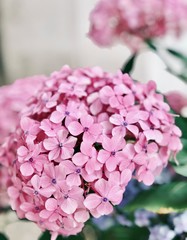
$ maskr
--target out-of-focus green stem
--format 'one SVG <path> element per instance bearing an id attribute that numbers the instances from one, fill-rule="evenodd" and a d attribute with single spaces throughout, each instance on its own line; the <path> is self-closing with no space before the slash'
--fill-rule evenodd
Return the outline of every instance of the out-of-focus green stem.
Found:
<path id="1" fill-rule="evenodd" d="M 162 57 L 164 56 L 161 56 L 158 50 L 158 49 L 151 40 L 146 40 L 146 42 L 147 46 L 157 54 L 162 60 L 165 64 L 167 68 L 166 70 L 170 73 L 176 76 L 182 80 L 183 82 L 187 83 L 187 76 L 186 76 L 183 74 L 176 73 L 168 64 L 167 61 Z M 168 50 L 167 48 L 167 52 L 178 58 L 179 58 L 179 53 L 178 55 L 173 53 L 176 51 L 172 50 Z M 187 59 L 187 57 L 186 59 L 183 55 L 183 59 L 182 57 L 181 60 L 184 59 L 184 57 L 186 61 Z"/>
<path id="2" fill-rule="evenodd" d="M 137 53 L 135 53 L 126 61 L 128 62 L 125 62 L 121 69 L 122 73 L 128 73 L 128 74 L 132 72 L 134 65 L 134 63 L 136 59 Z"/>

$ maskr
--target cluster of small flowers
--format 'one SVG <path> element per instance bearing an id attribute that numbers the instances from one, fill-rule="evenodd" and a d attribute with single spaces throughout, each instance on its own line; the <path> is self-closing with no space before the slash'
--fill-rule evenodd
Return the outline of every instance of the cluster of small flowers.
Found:
<path id="1" fill-rule="evenodd" d="M 44 81 L 46 77 L 42 76 L 35 76 L 30 78 L 20 79 L 17 80 L 12 84 L 1 87 L 0 88 L 0 109 L 4 110 L 0 111 L 0 143 L 1 145 L 4 141 L 5 137 L 7 137 L 10 133 L 14 131 L 20 119 L 19 113 L 25 106 L 28 99 L 36 93 L 41 86 L 42 81 Z"/>
<path id="2" fill-rule="evenodd" d="M 183 213 L 176 215 L 173 219 L 174 231 L 175 229 L 176 234 L 178 234 L 187 233 L 187 211 L 184 211 Z"/>
<path id="3" fill-rule="evenodd" d="M 6 145 L 6 141 L 10 141 L 5 137 L 8 137 L 11 132 L 15 131 L 16 127 L 19 123 L 20 119 L 20 113 L 22 109 L 26 106 L 27 100 L 37 92 L 41 87 L 42 83 L 46 78 L 43 76 L 35 76 L 28 78 L 24 79 L 20 79 L 11 84 L 0 88 L 0 110 L 1 108 L 0 115 L 0 146 L 4 144 Z M 0 207 L 8 205 L 7 192 L 7 187 L 9 180 L 8 168 L 7 167 L 9 164 L 4 156 L 4 146 L 0 150 Z M 12 155 L 12 149 L 8 154 L 8 155 Z"/>
<path id="4" fill-rule="evenodd" d="M 169 223 L 168 225 L 160 225 L 162 224 L 157 225 L 153 225 L 152 223 L 159 216 L 156 214 L 148 211 L 146 210 L 140 209 L 135 212 L 135 224 L 141 227 L 144 226 L 149 228 L 150 232 L 149 240 L 160 240 L 165 239 L 170 240 L 174 239 L 174 237 L 178 235 L 179 236 L 184 233 L 187 233 L 187 224 L 186 226 L 187 220 L 187 211 L 184 212 L 179 214 L 173 213 L 172 213 L 167 216 L 167 220 L 164 224 Z"/>
<path id="5" fill-rule="evenodd" d="M 167 225 L 157 225 L 151 228 L 150 229 L 150 235 L 148 240 L 164 240 L 162 239 L 169 240 L 173 240 L 176 235 L 174 231 L 170 229 Z"/>
<path id="6" fill-rule="evenodd" d="M 158 37 L 162 37 L 169 33 L 173 33 L 178 36 L 186 29 L 187 5 L 185 0 L 139 0 L 100 0 L 92 12 L 90 17 L 91 25 L 89 35 L 92 40 L 97 44 L 101 46 L 108 46 L 112 44 L 116 39 L 120 39 L 121 41 L 125 43 L 134 50 L 137 50 L 143 41 L 146 40 Z"/>
<path id="7" fill-rule="evenodd" d="M 26 108 L 22 112 L 20 126 L 17 130 L 4 145 L 4 154 L 7 158 L 11 167 L 12 183 L 8 190 L 12 207 L 17 213 L 20 218 L 24 217 L 35 222 L 43 229 L 51 230 L 53 240 L 58 234 L 67 235 L 79 233 L 90 216 L 98 217 L 110 214 L 113 210 L 113 206 L 119 204 L 123 198 L 123 194 L 128 183 L 133 178 L 148 185 L 152 184 L 156 175 L 158 175 L 167 164 L 169 157 L 176 154 L 182 147 L 180 140 L 181 132 L 174 124 L 174 118 L 169 112 L 169 107 L 164 101 L 162 95 L 155 92 L 156 88 L 154 81 L 144 84 L 135 82 L 126 74 L 119 72 L 112 74 L 104 72 L 99 67 L 78 69 L 74 70 L 65 65 L 59 72 L 55 72 L 46 80 L 37 95 L 33 96 Z M 17 155 L 10 156 L 10 148 L 17 149 Z"/>

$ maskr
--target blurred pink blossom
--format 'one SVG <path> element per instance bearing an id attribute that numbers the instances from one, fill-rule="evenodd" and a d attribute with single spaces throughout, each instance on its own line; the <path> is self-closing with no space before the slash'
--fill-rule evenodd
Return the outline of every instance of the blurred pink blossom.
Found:
<path id="1" fill-rule="evenodd" d="M 38 90 L 42 85 L 46 78 L 45 76 L 36 76 L 17 80 L 12 84 L 0 87 L 0 143 L 0 147 L 2 144 L 6 144 L 6 139 L 10 134 L 10 133 L 14 131 L 20 120 L 20 114 L 21 110 L 25 107 L 31 96 L 34 96 Z M 6 196 L 6 188 L 10 183 L 10 179 L 8 175 L 7 164 L 7 160 L 3 156 L 4 152 L 0 151 L 0 191 L 0 206 L 4 205 L 8 205 L 8 199 Z M 30 129 L 26 129 L 28 124 L 26 118 L 22 120 L 21 125 L 27 136 L 28 141 L 35 139 L 33 133 L 37 134 L 37 126 L 33 125 Z M 28 120 L 29 121 L 33 122 L 33 120 L 29 119 Z M 12 153 L 11 151 L 9 157 Z"/>
<path id="2" fill-rule="evenodd" d="M 113 44 L 115 40 L 119 40 L 123 43 L 127 44 L 132 50 L 137 50 L 141 44 L 144 40 L 148 40 L 153 38 L 162 37 L 169 33 L 178 36 L 186 29 L 187 25 L 186 21 L 187 13 L 187 4 L 185 0 L 138 0 L 100 0 L 95 7 L 91 13 L 90 18 L 91 24 L 89 34 L 90 38 L 97 44 L 101 46 L 109 46 Z"/>
<path id="3" fill-rule="evenodd" d="M 166 94 L 166 98 L 168 102 L 171 107 L 176 113 L 181 114 L 182 109 L 185 107 L 187 107 L 187 97 L 183 94 L 179 92 L 175 91 L 171 91 Z"/>
<path id="4" fill-rule="evenodd" d="M 33 76 L 35 77 L 31 77 L 17 80 L 13 83 L 12 84 L 0 87 L 0 110 L 1 108 L 0 115 L 0 143 L 4 142 L 4 137 L 8 136 L 8 134 L 12 131 L 14 131 L 20 119 L 20 114 L 21 110 L 25 107 L 30 98 L 30 97 L 35 95 L 42 85 L 43 81 L 45 81 L 46 77 L 44 76 Z"/>

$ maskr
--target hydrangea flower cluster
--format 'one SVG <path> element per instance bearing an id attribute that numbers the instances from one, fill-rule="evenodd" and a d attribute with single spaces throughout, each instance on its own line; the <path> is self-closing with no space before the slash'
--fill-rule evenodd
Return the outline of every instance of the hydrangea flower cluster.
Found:
<path id="1" fill-rule="evenodd" d="M 167 164 L 171 155 L 175 155 L 183 147 L 180 141 L 181 131 L 175 126 L 173 116 L 169 112 L 169 106 L 165 103 L 161 94 L 156 93 L 156 86 L 153 81 L 143 84 L 132 80 L 128 74 L 123 74 L 119 70 L 115 75 L 103 71 L 99 67 L 78 69 L 74 70 L 65 65 L 59 72 L 55 72 L 46 80 L 37 95 L 33 96 L 27 107 L 23 110 L 20 125 L 4 146 L 4 155 L 9 162 L 12 179 L 12 183 L 8 190 L 12 207 L 17 213 L 20 218 L 26 218 L 37 223 L 43 230 L 47 229 L 51 231 L 53 240 L 60 234 L 65 235 L 76 234 L 81 231 L 85 223 L 91 215 L 97 218 L 112 213 L 113 207 L 121 202 L 126 186 L 133 177 L 149 186 L 153 183 L 155 178 Z M 17 149 L 17 155 L 10 155 L 11 149 Z"/>
<path id="2" fill-rule="evenodd" d="M 176 235 L 174 231 L 170 229 L 167 225 L 158 225 L 154 226 L 154 227 L 150 229 L 150 235 L 148 240 L 161 240 L 163 239 L 170 240 L 174 239 L 175 235 Z"/>
<path id="3" fill-rule="evenodd" d="M 24 79 L 20 79 L 11 84 L 0 88 L 0 109 L 2 109 L 0 112 L 0 145 L 6 143 L 6 138 L 11 132 L 15 131 L 16 127 L 19 123 L 20 119 L 20 113 L 22 109 L 26 106 L 27 100 L 37 92 L 41 88 L 42 84 L 46 77 L 42 76 L 35 76 L 28 78 Z M 0 148 L 0 202 L 0 206 L 4 206 L 8 205 L 6 190 L 9 180 L 9 175 L 7 171 L 8 162 L 5 156 L 4 158 L 4 152 L 3 148 Z M 10 155 L 11 153 L 7 153 Z"/>
<path id="4" fill-rule="evenodd" d="M 101 46 L 108 46 L 113 44 L 116 39 L 119 39 L 130 47 L 134 50 L 137 50 L 143 41 L 146 40 L 158 37 L 162 37 L 169 33 L 180 35 L 186 27 L 187 5 L 185 0 L 139 0 L 109 0 L 100 0 L 92 12 L 90 17 L 91 25 L 89 33 L 90 38 L 97 44 Z"/>
<path id="5" fill-rule="evenodd" d="M 4 143 L 4 138 L 8 136 L 8 134 L 15 130 L 16 127 L 19 122 L 20 118 L 19 114 L 21 110 L 25 107 L 27 100 L 36 93 L 41 86 L 42 81 L 44 81 L 46 77 L 42 76 L 33 76 L 35 77 L 31 77 L 23 79 L 19 79 L 17 80 L 12 84 L 1 87 L 0 88 L 0 108 L 3 109 L 0 113 L 0 144 Z"/>

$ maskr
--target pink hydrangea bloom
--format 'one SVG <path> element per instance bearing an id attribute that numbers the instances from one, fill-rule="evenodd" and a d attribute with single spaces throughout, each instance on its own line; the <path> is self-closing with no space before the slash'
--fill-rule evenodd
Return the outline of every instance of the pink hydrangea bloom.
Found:
<path id="1" fill-rule="evenodd" d="M 131 179 L 135 178 L 149 185 L 153 183 L 155 178 L 167 164 L 170 156 L 175 155 L 182 147 L 180 140 L 181 131 L 174 125 L 174 117 L 169 111 L 169 107 L 164 101 L 162 95 L 156 93 L 156 85 L 152 82 L 145 84 L 134 82 L 127 74 L 123 74 L 119 71 L 115 74 L 108 73 L 97 67 L 91 68 L 72 69 L 65 65 L 59 72 L 52 73 L 35 96 L 31 100 L 23 110 L 20 124 L 15 131 L 0 148 L 0 160 L 6 159 L 6 163 L 9 168 L 9 172 L 11 179 L 8 191 L 12 208 L 16 211 L 19 217 L 26 218 L 37 223 L 43 230 L 48 229 L 52 234 L 52 240 L 59 234 L 67 236 L 80 232 L 91 215 L 97 217 L 112 213 L 113 207 L 121 202 L 126 187 Z M 48 96 L 48 100 L 44 102 L 44 96 Z M 169 139 L 173 140 L 168 144 Z"/>
<path id="2" fill-rule="evenodd" d="M 148 0 L 150 1 L 144 0 L 100 0 L 92 12 L 90 16 L 91 25 L 89 33 L 90 38 L 97 44 L 101 46 L 108 46 L 114 43 L 116 39 L 120 40 L 126 44 L 135 51 L 143 41 L 146 40 L 159 37 L 162 37 L 169 33 L 179 36 L 186 28 L 187 4 L 185 0 Z"/>
<path id="3" fill-rule="evenodd" d="M 5 139 L 10 133 L 14 131 L 20 120 L 20 114 L 21 110 L 25 107 L 31 96 L 34 96 L 43 83 L 47 77 L 41 76 L 29 77 L 31 78 L 20 79 L 16 81 L 12 84 L 0 87 L 0 110 L 1 108 L 0 115 L 0 145 L 2 144 L 6 145 L 6 140 Z M 5 191 L 10 182 L 10 178 L 8 177 L 8 173 L 6 168 L 7 164 L 7 158 L 2 157 L 5 155 L 5 149 L 0 151 L 0 155 L 2 156 L 0 159 L 0 200 L 0 206 L 9 204 L 8 202 Z M 26 133 L 26 121 L 23 121 L 22 124 L 23 129 L 28 136 L 28 141 L 34 137 L 33 133 L 36 133 L 36 127 L 33 126 L 32 129 L 27 129 L 32 131 Z M 12 154 L 11 152 L 7 154 L 10 156 Z M 32 121 L 31 119 L 28 120 Z"/>
<path id="4" fill-rule="evenodd" d="M 20 118 L 19 114 L 22 109 L 26 106 L 27 101 L 29 101 L 30 97 L 34 96 L 42 85 L 43 81 L 45 81 L 46 77 L 44 76 L 33 76 L 35 77 L 31 77 L 17 80 L 12 84 L 0 87 L 0 108 L 4 110 L 0 112 L 0 143 L 4 142 L 4 137 L 5 137 L 12 131 L 14 131 L 18 123 Z"/>

